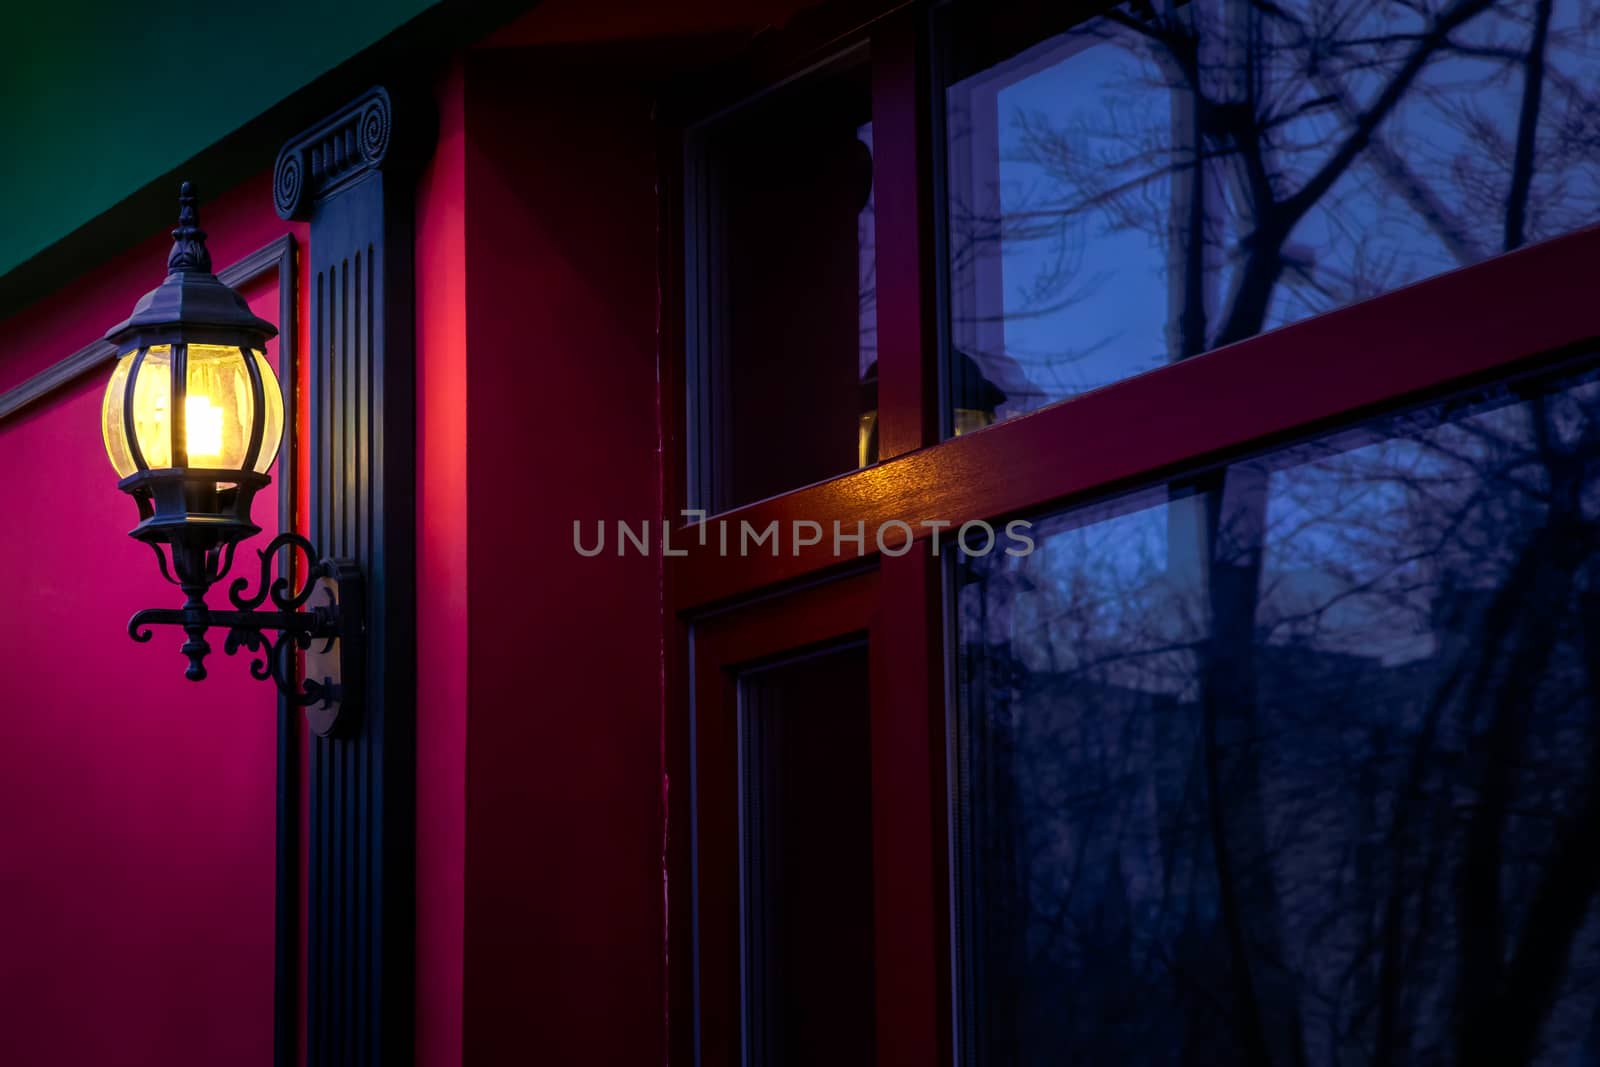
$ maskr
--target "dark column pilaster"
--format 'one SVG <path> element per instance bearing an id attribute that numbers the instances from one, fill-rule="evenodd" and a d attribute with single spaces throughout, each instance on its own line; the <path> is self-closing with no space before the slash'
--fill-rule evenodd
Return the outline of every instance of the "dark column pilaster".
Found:
<path id="1" fill-rule="evenodd" d="M 332 737 L 310 739 L 308 801 L 307 1063 L 312 1067 L 371 1067 L 409 1064 L 412 1059 L 415 651 L 414 561 L 415 443 L 413 164 L 432 127 L 425 109 L 408 110 L 380 86 L 367 92 L 283 146 L 273 176 L 279 215 L 310 223 L 309 465 L 310 537 L 326 555 L 358 559 L 368 581 L 367 689 L 353 716 L 343 713 Z"/>

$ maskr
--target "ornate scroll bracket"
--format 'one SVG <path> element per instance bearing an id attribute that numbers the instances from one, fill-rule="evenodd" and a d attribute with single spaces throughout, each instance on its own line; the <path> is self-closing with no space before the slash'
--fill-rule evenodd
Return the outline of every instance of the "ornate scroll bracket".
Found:
<path id="1" fill-rule="evenodd" d="M 283 219 L 309 219 L 313 203 L 348 185 L 369 172 L 382 168 L 391 147 L 393 110 L 389 92 L 381 86 L 370 89 L 339 111 L 283 146 L 274 166 L 274 198 L 276 211 Z"/>
<path id="2" fill-rule="evenodd" d="M 285 532 L 260 549 L 259 585 L 253 594 L 247 593 L 249 578 L 236 578 L 227 591 L 235 610 L 212 610 L 194 595 L 181 609 L 146 609 L 135 613 L 128 625 L 129 636 L 140 643 L 152 640 L 154 625 L 177 625 L 190 636 L 181 649 L 191 662 L 185 676 L 198 681 L 207 675 L 202 661 L 211 648 L 202 635 L 213 625 L 228 628 L 223 651 L 232 656 L 242 647 L 257 655 L 249 670 L 257 680 L 271 680 L 290 702 L 306 708 L 308 721 L 317 734 L 327 736 L 342 717 L 348 722 L 360 692 L 363 644 L 364 584 L 359 568 L 353 561 L 319 558 L 315 546 L 303 536 Z M 292 590 L 287 575 L 271 576 L 283 548 L 299 549 L 311 561 L 298 590 Z M 303 679 L 297 668 L 297 651 L 305 652 Z M 219 559 L 214 580 L 227 572 Z M 261 610 L 269 599 L 274 610 Z"/>

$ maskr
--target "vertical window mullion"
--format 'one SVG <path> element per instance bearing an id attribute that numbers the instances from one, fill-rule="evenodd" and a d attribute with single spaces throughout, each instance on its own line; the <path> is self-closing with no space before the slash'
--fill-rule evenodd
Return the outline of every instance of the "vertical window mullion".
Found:
<path id="1" fill-rule="evenodd" d="M 873 629 L 872 810 L 873 814 L 877 1005 L 879 1062 L 951 1063 L 950 917 L 946 785 L 946 707 L 943 662 L 942 564 L 925 541 L 906 554 L 879 558 L 882 605 Z"/>
<path id="2" fill-rule="evenodd" d="M 946 870 L 945 742 L 940 563 L 923 543 L 906 555 L 879 558 L 885 605 L 875 625 L 872 753 L 878 1004 L 879 1061 L 950 1064 L 949 907 Z M 925 89 L 928 84 L 921 13 L 907 9 L 880 21 L 871 38 L 875 193 L 879 459 L 888 460 L 939 441 L 939 380 L 933 306 L 932 162 Z"/>
<path id="3" fill-rule="evenodd" d="M 938 441 L 938 380 L 931 311 L 933 241 L 929 221 L 931 158 L 926 122 L 920 17 L 912 10 L 903 10 L 881 21 L 871 36 L 876 215 L 876 289 L 879 395 L 879 458 L 886 460 Z"/>

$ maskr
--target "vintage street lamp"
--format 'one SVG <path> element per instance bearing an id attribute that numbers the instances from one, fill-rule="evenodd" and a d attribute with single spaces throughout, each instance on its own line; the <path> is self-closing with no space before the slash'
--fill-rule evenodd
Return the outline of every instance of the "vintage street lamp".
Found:
<path id="1" fill-rule="evenodd" d="M 306 707 L 313 726 L 325 734 L 354 705 L 359 677 L 363 592 L 359 569 L 352 561 L 322 559 L 310 541 L 294 533 L 278 534 L 260 552 L 260 588 L 246 596 L 247 578 L 235 579 L 227 593 L 236 610 L 212 611 L 204 600 L 208 588 L 228 574 L 238 542 L 261 532 L 251 519 L 251 500 L 265 486 L 284 431 L 283 391 L 265 357 L 265 345 L 278 329 L 252 313 L 241 295 L 216 278 L 197 218 L 193 188 L 185 181 L 180 190 L 180 212 L 165 280 L 137 303 L 131 316 L 105 335 L 117 350 L 117 361 L 105 393 L 102 414 L 103 438 L 121 490 L 135 498 L 141 522 L 129 534 L 154 549 L 164 578 L 180 587 L 186 598 L 182 609 L 146 609 L 133 615 L 128 632 L 138 642 L 151 640 L 150 624 L 178 624 L 186 633 L 187 678 L 205 679 L 206 629 L 227 626 L 226 653 L 242 647 L 261 654 L 250 670 L 258 679 L 272 679 L 291 700 Z M 287 576 L 268 582 L 273 561 L 285 545 L 302 550 L 311 564 L 300 590 L 291 593 Z M 295 648 L 307 650 L 305 683 L 297 681 Z M 320 589 L 322 602 L 300 611 Z M 256 611 L 270 597 L 276 610 Z"/>

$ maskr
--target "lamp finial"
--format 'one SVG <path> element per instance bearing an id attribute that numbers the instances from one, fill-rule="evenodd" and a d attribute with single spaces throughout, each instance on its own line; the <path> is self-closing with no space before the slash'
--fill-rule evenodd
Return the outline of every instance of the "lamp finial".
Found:
<path id="1" fill-rule="evenodd" d="M 192 184 L 185 180 L 180 187 L 180 213 L 177 227 L 170 233 L 175 241 L 168 260 L 169 272 L 194 272 L 212 273 L 212 264 L 209 252 L 205 244 L 206 233 L 199 228 L 195 196 Z"/>

